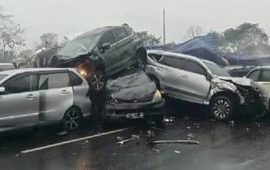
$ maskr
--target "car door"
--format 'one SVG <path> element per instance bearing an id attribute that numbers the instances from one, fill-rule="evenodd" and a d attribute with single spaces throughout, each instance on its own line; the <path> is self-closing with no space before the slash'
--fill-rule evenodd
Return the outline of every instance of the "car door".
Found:
<path id="1" fill-rule="evenodd" d="M 71 86 L 70 85 L 69 76 L 68 72 L 58 72 L 54 73 L 43 73 L 39 75 L 39 81 L 38 85 L 40 94 L 40 117 L 41 121 L 57 121 L 62 120 L 63 117 L 65 112 L 73 105 L 73 90 Z"/>
<path id="2" fill-rule="evenodd" d="M 182 91 L 185 96 L 189 101 L 199 103 L 203 103 L 206 101 L 210 88 L 210 83 L 206 78 L 207 72 L 205 68 L 198 62 L 193 60 L 186 60 L 186 63 L 184 68 L 180 75 L 180 80 Z"/>
<path id="3" fill-rule="evenodd" d="M 162 55 L 158 62 L 159 63 L 155 70 L 156 70 L 157 74 L 155 74 L 159 76 L 160 83 L 161 85 L 164 89 L 165 93 L 168 93 L 169 95 L 176 96 L 182 98 L 182 93 L 181 81 L 180 76 L 185 65 L 185 60 L 181 58 L 172 56 Z"/>
<path id="4" fill-rule="evenodd" d="M 100 51 L 101 55 L 103 58 L 105 66 L 105 70 L 108 76 L 112 70 L 113 70 L 114 66 L 117 61 L 117 57 L 116 57 L 118 54 L 117 49 L 117 45 L 115 44 L 115 40 L 113 35 L 112 32 L 113 31 L 107 31 L 101 38 L 99 42 L 99 47 L 103 47 L 102 46 L 102 45 L 107 43 L 112 45 L 107 49 L 102 49 L 100 48 Z"/>
<path id="5" fill-rule="evenodd" d="M 5 88 L 5 93 L 0 95 L 0 126 L 16 126 L 32 124 L 38 123 L 39 109 L 39 94 L 37 90 L 37 76 L 32 74 L 24 74 L 18 75 L 13 77 L 2 84 L 1 86 Z"/>

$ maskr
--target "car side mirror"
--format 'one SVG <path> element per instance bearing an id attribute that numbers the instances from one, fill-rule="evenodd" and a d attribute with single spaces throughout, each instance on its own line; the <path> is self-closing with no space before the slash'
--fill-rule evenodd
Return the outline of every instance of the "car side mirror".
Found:
<path id="1" fill-rule="evenodd" d="M 206 80 L 211 81 L 212 79 L 212 75 L 208 74 L 206 74 L 205 78 L 206 76 Z"/>
<path id="2" fill-rule="evenodd" d="M 100 51 L 103 52 L 104 52 L 111 47 L 111 43 L 103 43 L 100 47 Z"/>
<path id="3" fill-rule="evenodd" d="M 4 94 L 6 91 L 5 87 L 0 87 L 0 94 Z"/>

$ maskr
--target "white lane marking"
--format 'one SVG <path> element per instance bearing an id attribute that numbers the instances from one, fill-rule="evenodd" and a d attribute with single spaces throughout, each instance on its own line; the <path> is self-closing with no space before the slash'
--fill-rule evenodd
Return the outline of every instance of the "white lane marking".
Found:
<path id="1" fill-rule="evenodd" d="M 38 113 L 33 113 L 29 114 L 26 114 L 14 116 L 2 117 L 0 118 L 1 122 L 2 120 L 15 119 L 28 117 L 37 116 L 40 114 Z"/>
<path id="2" fill-rule="evenodd" d="M 24 154 L 25 154 L 34 152 L 43 150 L 59 146 L 68 144 L 73 143 L 84 140 L 88 139 L 92 139 L 98 137 L 104 136 L 116 133 L 128 130 L 129 129 L 131 128 L 123 128 L 125 129 L 120 129 L 112 131 L 102 133 L 90 136 L 79 138 L 71 140 L 61 142 L 57 143 L 44 146 L 31 149 L 22 151 L 19 153 Z"/>

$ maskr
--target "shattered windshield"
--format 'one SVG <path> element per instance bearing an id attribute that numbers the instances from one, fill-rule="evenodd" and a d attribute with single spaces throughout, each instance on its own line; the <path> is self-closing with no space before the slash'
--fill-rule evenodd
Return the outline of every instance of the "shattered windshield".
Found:
<path id="1" fill-rule="evenodd" d="M 95 48 L 99 40 L 102 35 L 100 32 L 89 32 L 91 33 L 87 33 L 87 35 L 83 35 L 78 37 L 71 41 L 66 45 L 58 52 L 58 56 L 60 56 L 66 58 L 73 58 L 91 52 L 91 50 Z"/>
<path id="2" fill-rule="evenodd" d="M 133 74 L 121 77 L 114 80 L 110 80 L 108 83 L 107 87 L 110 89 L 116 89 L 127 88 L 139 86 L 147 84 L 151 82 L 151 80 L 149 78 L 144 72 L 140 71 L 140 72 Z"/>
<path id="3" fill-rule="evenodd" d="M 213 74 L 217 76 L 227 77 L 231 77 L 230 76 L 224 69 L 213 63 L 208 62 L 204 62 L 204 63 L 212 73 Z"/>

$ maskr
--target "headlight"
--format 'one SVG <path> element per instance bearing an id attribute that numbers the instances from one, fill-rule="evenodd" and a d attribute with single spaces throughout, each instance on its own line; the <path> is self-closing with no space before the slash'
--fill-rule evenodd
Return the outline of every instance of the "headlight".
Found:
<path id="1" fill-rule="evenodd" d="M 158 102 L 161 102 L 162 100 L 162 96 L 159 90 L 156 90 L 156 91 L 153 98 L 152 102 L 156 102 L 154 103 Z"/>
<path id="2" fill-rule="evenodd" d="M 87 71 L 83 69 L 79 69 L 80 76 L 81 74 L 83 77 L 87 77 L 88 74 Z"/>

